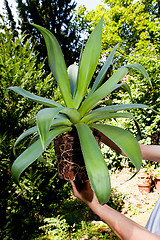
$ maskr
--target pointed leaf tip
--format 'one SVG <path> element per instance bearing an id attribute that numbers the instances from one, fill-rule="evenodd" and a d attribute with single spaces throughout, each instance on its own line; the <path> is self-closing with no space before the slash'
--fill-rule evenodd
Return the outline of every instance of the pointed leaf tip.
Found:
<path id="1" fill-rule="evenodd" d="M 146 70 L 143 66 L 144 65 L 138 64 L 131 64 L 124 66 L 125 67 L 134 69 L 141 73 L 148 81 L 149 84 L 152 88 L 152 84 L 149 76 Z"/>
<path id="2" fill-rule="evenodd" d="M 82 55 L 81 58 L 79 67 L 78 80 L 77 90 L 74 99 L 74 105 L 78 108 L 86 93 L 88 87 L 95 71 L 98 63 L 101 51 L 102 32 L 103 24 L 103 17 L 102 17 L 89 37 L 88 41 L 87 42 Z"/>

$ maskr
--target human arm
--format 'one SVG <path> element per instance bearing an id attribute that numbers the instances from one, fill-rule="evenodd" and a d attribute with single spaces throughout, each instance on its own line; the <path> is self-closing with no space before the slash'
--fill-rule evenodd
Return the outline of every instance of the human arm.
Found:
<path id="1" fill-rule="evenodd" d="M 147 160 L 151 161 L 160 162 L 160 145 L 147 145 L 141 144 L 139 143 L 140 148 L 142 153 L 142 156 L 143 160 Z"/>
<path id="2" fill-rule="evenodd" d="M 143 160 L 147 160 L 151 161 L 160 162 L 160 145 L 147 145 L 141 144 L 139 143 L 140 148 L 142 153 L 142 158 Z M 101 142 L 102 142 L 114 150 L 118 153 L 124 156 L 125 156 L 124 152 L 110 139 L 102 133 L 100 131 L 96 131 L 96 135 L 97 135 L 101 138 Z"/>
<path id="3" fill-rule="evenodd" d="M 86 181 L 86 182 L 82 184 L 82 183 L 79 184 L 72 181 L 71 183 L 72 185 L 74 195 L 87 204 L 95 214 L 99 216 L 103 221 L 107 223 L 107 224 L 118 237 L 122 240 L 139 240 L 143 239 L 148 240 L 160 240 L 160 236 L 151 233 L 146 229 L 130 219 L 113 209 L 107 205 L 101 205 L 98 201 L 90 185 L 89 181 Z"/>

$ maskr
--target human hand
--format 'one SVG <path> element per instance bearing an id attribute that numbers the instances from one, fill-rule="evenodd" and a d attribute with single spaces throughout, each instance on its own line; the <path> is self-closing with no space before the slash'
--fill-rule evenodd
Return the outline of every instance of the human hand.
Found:
<path id="1" fill-rule="evenodd" d="M 99 203 L 96 196 L 91 187 L 89 180 L 83 183 L 79 182 L 71 181 L 72 189 L 73 187 L 73 192 L 74 196 L 78 198 L 88 205 L 90 207 L 95 204 L 99 204 Z"/>

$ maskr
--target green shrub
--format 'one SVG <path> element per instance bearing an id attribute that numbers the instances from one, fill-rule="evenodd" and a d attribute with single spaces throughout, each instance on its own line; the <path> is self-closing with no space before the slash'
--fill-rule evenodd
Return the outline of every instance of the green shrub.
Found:
<path id="1" fill-rule="evenodd" d="M 44 63 L 39 64 L 39 66 L 36 66 L 36 62 L 37 57 L 34 52 L 34 47 L 32 47 L 30 41 L 25 41 L 25 34 L 17 37 L 5 27 L 3 27 L 3 31 L 0 31 L 0 77 L 1 81 L 0 88 L 0 145 L 0 202 L 0 238 L 3 239 L 15 240 L 22 239 L 34 239 L 34 235 L 38 230 L 44 215 L 48 216 L 55 211 L 63 199 L 68 196 L 68 184 L 54 176 L 57 174 L 56 165 L 56 160 L 52 165 L 52 160 L 55 156 L 51 146 L 46 152 L 44 157 L 47 161 L 47 164 L 39 161 L 36 166 L 28 169 L 22 179 L 22 190 L 14 184 L 10 174 L 10 168 L 15 158 L 13 154 L 13 149 L 14 143 L 17 138 L 24 130 L 28 128 L 30 124 L 30 120 L 33 116 L 41 107 L 37 104 L 20 97 L 13 93 L 8 95 L 6 90 L 9 86 L 17 85 L 31 91 L 32 93 L 46 97 L 54 96 L 56 100 L 61 101 L 59 98 L 59 91 L 56 87 L 54 78 L 50 75 L 46 77 L 43 69 Z M 28 145 L 30 140 L 27 140 L 22 146 L 21 142 L 16 150 L 16 155 Z"/>

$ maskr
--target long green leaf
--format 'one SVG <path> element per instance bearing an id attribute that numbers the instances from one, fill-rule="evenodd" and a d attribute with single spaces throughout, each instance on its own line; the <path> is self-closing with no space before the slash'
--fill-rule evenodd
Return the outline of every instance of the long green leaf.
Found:
<path id="1" fill-rule="evenodd" d="M 118 84 L 113 88 L 111 92 L 112 92 L 121 87 L 126 91 L 128 92 L 132 100 L 132 95 L 129 85 L 125 82 L 122 83 Z"/>
<path id="2" fill-rule="evenodd" d="M 57 40 L 53 34 L 48 30 L 40 26 L 35 24 L 30 24 L 33 26 L 37 28 L 42 34 L 45 40 L 46 45 L 48 54 L 48 59 L 50 68 L 57 81 L 61 91 L 62 95 L 67 107 L 75 108 L 74 107 L 70 90 L 69 80 L 68 77 L 67 70 L 63 54 L 60 46 Z"/>
<path id="3" fill-rule="evenodd" d="M 82 118 L 80 122 L 83 122 L 88 124 L 89 125 L 95 122 L 106 119 L 115 118 L 115 119 L 118 118 L 129 118 L 133 119 L 134 122 L 137 129 L 137 135 L 136 139 L 140 140 L 141 138 L 141 131 L 137 121 L 135 119 L 131 113 L 125 112 L 120 112 L 116 113 L 112 112 L 100 111 L 102 112 L 92 112 L 87 115 L 83 118 Z"/>
<path id="4" fill-rule="evenodd" d="M 15 86 L 16 87 L 9 87 L 10 90 L 12 90 L 17 93 L 23 96 L 24 97 L 34 100 L 34 101 L 47 106 L 50 107 L 62 107 L 62 105 L 54 101 L 53 100 L 38 96 L 32 93 L 31 93 L 28 91 L 19 87 Z"/>
<path id="5" fill-rule="evenodd" d="M 135 166 L 138 172 L 140 170 L 142 162 L 142 156 L 141 151 L 139 145 L 137 141 L 132 134 L 128 131 L 118 127 L 108 125 L 96 124 L 92 124 L 91 127 L 100 131 L 101 132 L 114 142 L 126 155 L 132 162 Z"/>
<path id="6" fill-rule="evenodd" d="M 75 64 L 73 64 L 69 66 L 67 70 L 69 78 L 70 88 L 72 96 L 73 97 L 75 93 L 77 88 L 78 72 L 78 66 Z"/>
<path id="7" fill-rule="evenodd" d="M 152 85 L 152 84 L 148 74 L 145 68 L 140 64 L 131 64 L 123 66 L 125 67 L 134 69 L 143 74 L 143 76 L 147 78 L 148 82 L 150 85 L 151 87 Z"/>
<path id="8" fill-rule="evenodd" d="M 22 172 L 29 166 L 41 155 L 44 150 L 42 147 L 42 145 L 40 139 L 34 143 L 19 156 L 14 162 L 11 169 L 11 173 L 14 181 L 17 183 L 19 182 L 19 178 Z M 59 127 L 49 132 L 46 143 L 45 148 L 47 147 L 56 136 L 60 134 L 71 130 L 71 128 L 69 127 Z"/>
<path id="9" fill-rule="evenodd" d="M 101 113 L 97 112 L 94 112 L 87 115 L 83 118 L 82 117 L 81 122 L 83 122 L 89 124 L 93 123 L 94 122 L 106 119 L 113 118 L 129 118 L 134 119 L 133 115 L 129 113 L 125 113 L 127 112 L 123 113 L 124 112 L 119 113 L 112 113 L 104 111 L 101 111 Z"/>
<path id="10" fill-rule="evenodd" d="M 14 145 L 14 149 L 16 145 L 22 140 L 26 137 L 38 131 L 38 130 L 37 126 L 35 126 L 31 128 L 22 133 L 17 139 Z"/>
<path id="11" fill-rule="evenodd" d="M 103 107 L 101 107 L 92 111 L 92 113 L 99 112 L 99 114 L 104 111 L 113 112 L 115 112 L 123 110 L 128 110 L 138 108 L 150 109 L 154 111 L 156 111 L 152 109 L 152 108 L 144 104 L 122 104 L 118 105 L 111 105 Z"/>
<path id="12" fill-rule="evenodd" d="M 126 68 L 120 68 L 100 87 L 92 94 L 86 98 L 86 99 L 82 104 L 82 105 L 79 109 L 80 114 L 83 116 L 89 110 L 99 101 L 108 95 L 120 80 L 128 73 L 128 69 Z"/>
<path id="13" fill-rule="evenodd" d="M 109 55 L 107 59 L 99 73 L 98 76 L 97 76 L 95 81 L 89 94 L 89 95 L 91 94 L 99 87 L 103 80 L 105 76 L 108 69 L 112 63 L 115 52 L 119 44 L 117 44 L 113 49 Z"/>
<path id="14" fill-rule="evenodd" d="M 81 123 L 79 123 L 75 125 L 77 130 L 80 141 L 82 151 L 84 158 L 87 171 L 90 182 L 93 189 L 100 203 L 102 204 L 106 203 L 109 199 L 111 191 L 110 179 L 108 170 L 102 154 L 96 141 L 90 129 L 87 124 Z"/>
<path id="15" fill-rule="evenodd" d="M 63 109 L 61 108 L 47 108 L 40 110 L 37 115 L 37 121 L 38 131 L 40 135 L 40 137 L 42 144 L 43 148 L 44 148 L 49 130 L 51 126 L 52 122 L 55 117 L 60 111 L 61 110 Z"/>
<path id="16" fill-rule="evenodd" d="M 88 87 L 94 73 L 99 60 L 101 49 L 102 34 L 103 20 L 103 16 L 101 19 L 90 36 L 85 47 L 83 54 L 81 58 L 79 69 L 78 80 L 78 84 L 76 94 L 74 100 L 75 107 L 78 108 L 80 104 L 86 93 L 86 91 Z"/>

